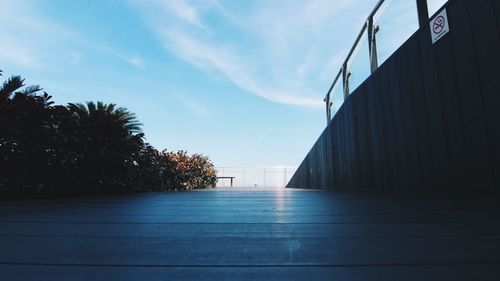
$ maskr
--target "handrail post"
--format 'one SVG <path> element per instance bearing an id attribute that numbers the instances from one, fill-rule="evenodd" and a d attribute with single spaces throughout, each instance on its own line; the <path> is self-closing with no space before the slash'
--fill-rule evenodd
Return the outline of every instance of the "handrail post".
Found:
<path id="1" fill-rule="evenodd" d="M 325 102 L 326 110 L 327 124 L 329 124 L 331 117 L 331 109 L 332 103 L 330 94 L 333 89 L 342 75 L 342 84 L 344 96 L 344 100 L 346 100 L 350 94 L 349 83 L 349 78 L 351 73 L 348 69 L 347 63 L 348 64 L 360 41 L 364 35 L 364 33 L 368 28 L 370 65 L 372 74 L 378 67 L 378 63 L 376 43 L 376 34 L 378 30 L 378 26 L 374 26 L 373 22 L 373 18 L 385 1 L 386 0 L 379 0 L 368 17 L 367 20 L 363 26 L 355 40 L 355 41 L 343 63 L 328 91 L 328 92 L 323 101 Z M 419 1 L 423 1 L 421 0 L 417 0 L 417 5 Z"/>
<path id="2" fill-rule="evenodd" d="M 416 0 L 418 16 L 419 26 L 421 28 L 428 23 L 429 19 L 429 15 L 428 11 L 427 0 Z"/>
<path id="3" fill-rule="evenodd" d="M 328 125 L 331 119 L 331 107 L 332 103 L 331 100 L 330 91 L 324 99 L 326 107 L 326 111 L 327 125 Z"/>
<path id="4" fill-rule="evenodd" d="M 348 70 L 347 66 L 347 62 L 345 62 L 342 67 L 342 76 L 343 84 L 344 100 L 346 100 L 350 93 L 349 88 L 349 81 L 350 73 Z"/>
<path id="5" fill-rule="evenodd" d="M 373 20 L 373 16 L 370 16 L 367 21 L 367 28 L 369 51 L 370 65 L 371 73 L 373 73 L 378 67 L 377 49 L 376 46 L 376 34 L 378 30 L 378 27 L 374 26 Z"/>

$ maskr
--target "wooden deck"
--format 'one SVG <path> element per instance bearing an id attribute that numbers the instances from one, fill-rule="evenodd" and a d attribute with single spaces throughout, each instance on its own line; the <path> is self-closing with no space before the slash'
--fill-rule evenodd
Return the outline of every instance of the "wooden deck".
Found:
<path id="1" fill-rule="evenodd" d="M 161 193 L 23 202 L 0 202 L 0 280 L 148 280 L 420 280 L 500 280 L 500 211 L 493 203 L 434 201 L 398 198 L 339 194 L 321 191 L 260 189 L 230 189 L 176 193 Z"/>

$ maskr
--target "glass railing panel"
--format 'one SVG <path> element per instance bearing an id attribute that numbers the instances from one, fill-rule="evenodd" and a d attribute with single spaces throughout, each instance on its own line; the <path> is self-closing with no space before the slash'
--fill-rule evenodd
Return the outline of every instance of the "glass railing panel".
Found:
<path id="1" fill-rule="evenodd" d="M 369 53 L 367 33 L 366 30 L 362 35 L 361 39 L 351 57 L 348 63 L 348 70 L 350 71 L 349 84 L 349 88 L 351 93 L 365 80 L 370 76 L 371 72 L 370 68 Z M 341 85 L 342 83 L 340 79 Z"/>
<path id="2" fill-rule="evenodd" d="M 331 116 L 333 117 L 343 103 L 344 101 L 344 96 L 343 92 L 342 83 L 340 80 L 334 87 L 332 90 L 331 95 L 332 106 L 331 109 Z"/>
<path id="3" fill-rule="evenodd" d="M 396 1 L 386 1 L 375 16 L 374 19 L 374 24 L 379 27 L 379 31 L 376 34 L 378 61 L 379 66 L 401 46 L 411 35 L 417 31 L 419 27 L 418 22 L 418 15 L 416 7 L 416 1 Z"/>

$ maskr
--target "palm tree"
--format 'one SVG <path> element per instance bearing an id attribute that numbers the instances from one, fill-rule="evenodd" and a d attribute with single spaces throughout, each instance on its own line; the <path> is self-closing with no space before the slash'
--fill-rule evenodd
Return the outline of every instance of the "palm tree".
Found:
<path id="1" fill-rule="evenodd" d="M 24 79 L 19 76 L 12 76 L 5 81 L 0 89 L 0 104 L 5 105 L 8 101 L 12 99 L 19 94 L 27 96 L 32 96 L 43 89 L 39 85 L 27 86 L 23 90 L 19 91 L 18 90 L 25 86 L 24 83 Z M 0 77 L 2 72 L 0 69 Z"/>
<path id="2" fill-rule="evenodd" d="M 81 187 L 81 192 L 99 193 L 104 192 L 122 190 L 127 188 L 128 180 L 131 166 L 139 154 L 143 144 L 144 135 L 141 130 L 141 125 L 137 120 L 136 116 L 123 107 L 118 107 L 114 104 L 106 104 L 102 102 L 86 102 L 85 104 L 79 103 L 69 103 L 67 107 L 70 112 L 76 117 L 78 125 L 76 134 L 78 139 L 79 153 L 80 156 L 79 165 L 80 174 L 81 178 L 80 183 L 86 185 Z"/>
<path id="3" fill-rule="evenodd" d="M 12 76 L 7 80 L 5 81 L 0 89 L 0 102 L 1 104 L 5 104 L 8 100 L 10 100 L 15 91 L 23 87 L 24 86 L 23 81 L 23 79 L 19 76 Z"/>
<path id="4" fill-rule="evenodd" d="M 49 94 L 37 95 L 42 89 L 37 85 L 25 87 L 24 80 L 19 76 L 11 76 L 0 86 L 0 169 L 4 176 L 0 180 L 0 189 L 9 194 L 20 193 L 39 188 L 38 184 L 43 172 L 43 167 L 47 166 L 47 156 L 51 150 L 50 146 L 52 142 L 48 128 L 52 128 L 50 109 L 52 103 Z"/>
<path id="5" fill-rule="evenodd" d="M 79 103 L 68 103 L 68 109 L 76 114 L 80 119 L 101 118 L 105 116 L 113 118 L 117 123 L 122 125 L 124 130 L 128 131 L 130 135 L 131 134 L 135 134 L 142 133 L 141 128 L 141 123 L 137 121 L 137 118 L 135 114 L 130 112 L 125 108 L 121 107 L 116 108 L 116 104 L 106 104 L 100 101 L 96 103 L 92 102 L 86 102 L 85 104 Z"/>

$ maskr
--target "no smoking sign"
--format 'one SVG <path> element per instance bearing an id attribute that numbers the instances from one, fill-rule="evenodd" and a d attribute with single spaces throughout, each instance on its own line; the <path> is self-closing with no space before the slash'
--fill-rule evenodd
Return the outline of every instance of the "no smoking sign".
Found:
<path id="1" fill-rule="evenodd" d="M 432 41 L 433 44 L 443 37 L 443 36 L 449 32 L 448 18 L 447 15 L 446 9 L 443 9 L 440 13 L 433 18 L 430 23 L 430 26 Z"/>

